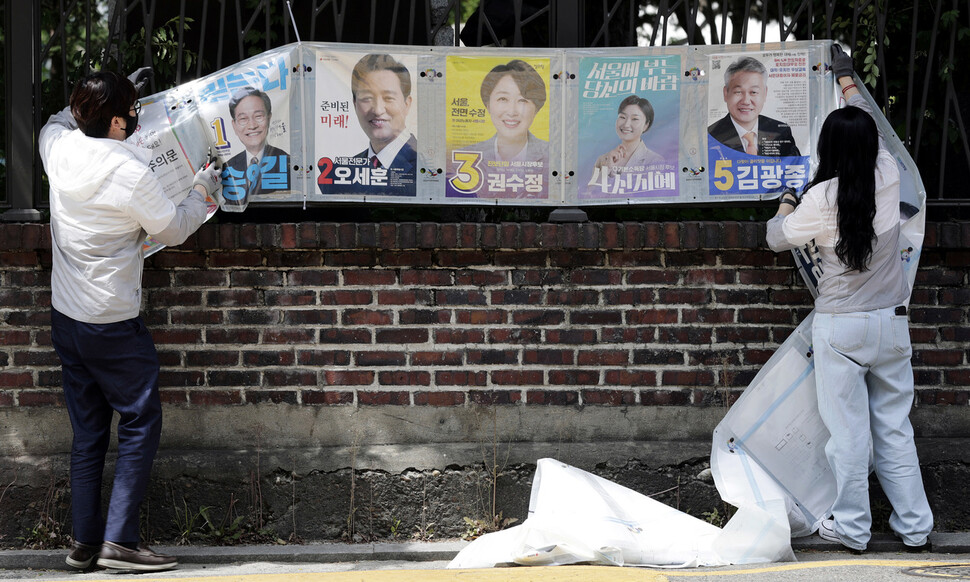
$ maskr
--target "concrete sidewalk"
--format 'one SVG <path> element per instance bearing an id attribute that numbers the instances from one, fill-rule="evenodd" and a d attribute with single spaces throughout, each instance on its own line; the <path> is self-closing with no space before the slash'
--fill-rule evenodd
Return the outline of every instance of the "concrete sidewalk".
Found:
<path id="1" fill-rule="evenodd" d="M 319 543 L 284 545 L 229 546 L 155 546 L 155 550 L 177 556 L 180 564 L 220 565 L 247 562 L 300 563 L 326 564 L 393 561 L 398 562 L 448 562 L 470 542 L 456 540 L 446 540 L 435 542 L 396 543 L 388 542 L 355 544 L 337 543 Z M 0 550 L 0 570 L 63 570 L 67 549 L 51 550 Z M 932 553 L 954 555 L 956 560 L 965 559 L 970 561 L 970 532 L 931 533 Z M 888 534 L 876 534 L 869 544 L 867 554 L 899 554 L 900 559 L 919 560 L 921 554 L 906 553 L 902 542 Z M 796 553 L 813 552 L 831 553 L 834 559 L 845 553 L 841 544 L 825 541 L 815 535 L 792 540 L 792 546 Z"/>

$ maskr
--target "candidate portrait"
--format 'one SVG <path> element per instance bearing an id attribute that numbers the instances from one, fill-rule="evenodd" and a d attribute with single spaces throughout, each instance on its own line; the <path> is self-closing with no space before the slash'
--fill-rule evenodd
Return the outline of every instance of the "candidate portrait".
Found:
<path id="1" fill-rule="evenodd" d="M 253 195 L 289 190 L 289 156 L 286 151 L 267 143 L 272 117 L 272 105 L 268 94 L 250 86 L 235 91 L 229 102 L 229 110 L 233 132 L 244 148 L 227 162 L 223 175 L 225 182 L 223 196 L 227 205 L 245 205 Z"/>
<path id="2" fill-rule="evenodd" d="M 496 66 L 487 73 L 480 86 L 480 96 L 496 133 L 487 140 L 460 149 L 481 152 L 483 162 L 505 162 L 518 161 L 539 163 L 541 168 L 548 164 L 548 142 L 535 136 L 531 131 L 532 124 L 547 98 L 545 84 L 538 72 L 526 62 L 517 59 Z"/>
<path id="3" fill-rule="evenodd" d="M 353 70 L 351 80 L 352 99 L 357 119 L 368 140 L 368 148 L 352 157 L 367 158 L 369 166 L 376 169 L 385 168 L 391 177 L 391 183 L 413 183 L 417 159 L 417 145 L 415 136 L 409 131 L 406 124 L 412 101 L 411 91 L 412 85 L 410 72 L 404 65 L 387 54 L 368 54 L 359 60 Z"/>
<path id="4" fill-rule="evenodd" d="M 793 156 L 801 155 L 788 124 L 761 114 L 766 102 L 768 73 L 764 65 L 757 59 L 747 56 L 732 62 L 725 71 L 722 94 L 729 113 L 709 126 L 708 131 L 711 136 L 723 145 L 747 154 L 770 157 Z"/>

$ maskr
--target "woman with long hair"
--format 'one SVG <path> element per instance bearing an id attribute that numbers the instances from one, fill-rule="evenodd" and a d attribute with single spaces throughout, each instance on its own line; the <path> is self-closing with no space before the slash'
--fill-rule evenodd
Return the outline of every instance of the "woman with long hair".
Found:
<path id="1" fill-rule="evenodd" d="M 815 239 L 822 265 L 811 331 L 819 413 L 831 436 L 824 448 L 838 486 L 831 518 L 819 523 L 819 536 L 858 552 L 865 550 L 871 535 L 871 513 L 869 501 L 870 445 L 876 475 L 894 510 L 888 524 L 909 550 L 928 550 L 933 519 L 923 486 L 909 413 L 914 394 L 911 346 L 905 305 L 910 294 L 899 251 L 900 221 L 900 173 L 893 157 L 885 148 L 868 104 L 853 83 L 851 59 L 835 44 L 831 66 L 849 106 L 834 111 L 825 119 L 818 140 L 818 169 L 800 201 L 790 192 L 783 195 L 776 216 L 767 223 L 767 242 L 774 251 L 789 250 Z"/>

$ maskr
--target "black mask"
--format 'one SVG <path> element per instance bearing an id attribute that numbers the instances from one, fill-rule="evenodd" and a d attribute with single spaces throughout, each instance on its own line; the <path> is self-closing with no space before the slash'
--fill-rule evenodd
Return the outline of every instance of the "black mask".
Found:
<path id="1" fill-rule="evenodd" d="M 125 140 L 131 137 L 137 128 L 139 119 L 139 115 L 137 113 L 133 116 L 127 114 L 124 118 L 126 122 L 126 127 L 124 128 L 125 136 Z"/>

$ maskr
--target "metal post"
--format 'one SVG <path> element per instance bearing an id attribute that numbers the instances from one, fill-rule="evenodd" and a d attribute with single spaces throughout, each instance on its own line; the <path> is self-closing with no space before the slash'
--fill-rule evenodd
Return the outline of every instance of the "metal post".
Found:
<path id="1" fill-rule="evenodd" d="M 584 0 L 560 0 L 552 4 L 555 10 L 553 25 L 556 32 L 554 38 L 555 46 L 572 48 L 584 46 L 585 42 L 583 26 L 584 26 Z"/>
<path id="2" fill-rule="evenodd" d="M 583 16 L 584 12 L 583 0 L 561 0 L 553 4 L 555 11 L 553 15 L 555 31 L 555 43 L 557 47 L 578 47 L 585 42 L 583 26 L 584 22 Z M 575 207 L 564 207 L 553 210 L 547 219 L 551 222 L 584 222 L 588 220 L 588 216 L 582 209 Z"/>
<path id="3" fill-rule="evenodd" d="M 0 215 L 0 222 L 19 222 L 40 221 L 41 214 L 34 206 L 36 147 L 34 141 L 36 117 L 33 112 L 33 103 L 37 66 L 36 62 L 40 0 L 29 0 L 17 2 L 4 2 L 5 10 L 5 95 L 8 112 L 5 131 L 8 138 L 6 153 L 7 183 L 7 198 L 12 208 Z"/>

